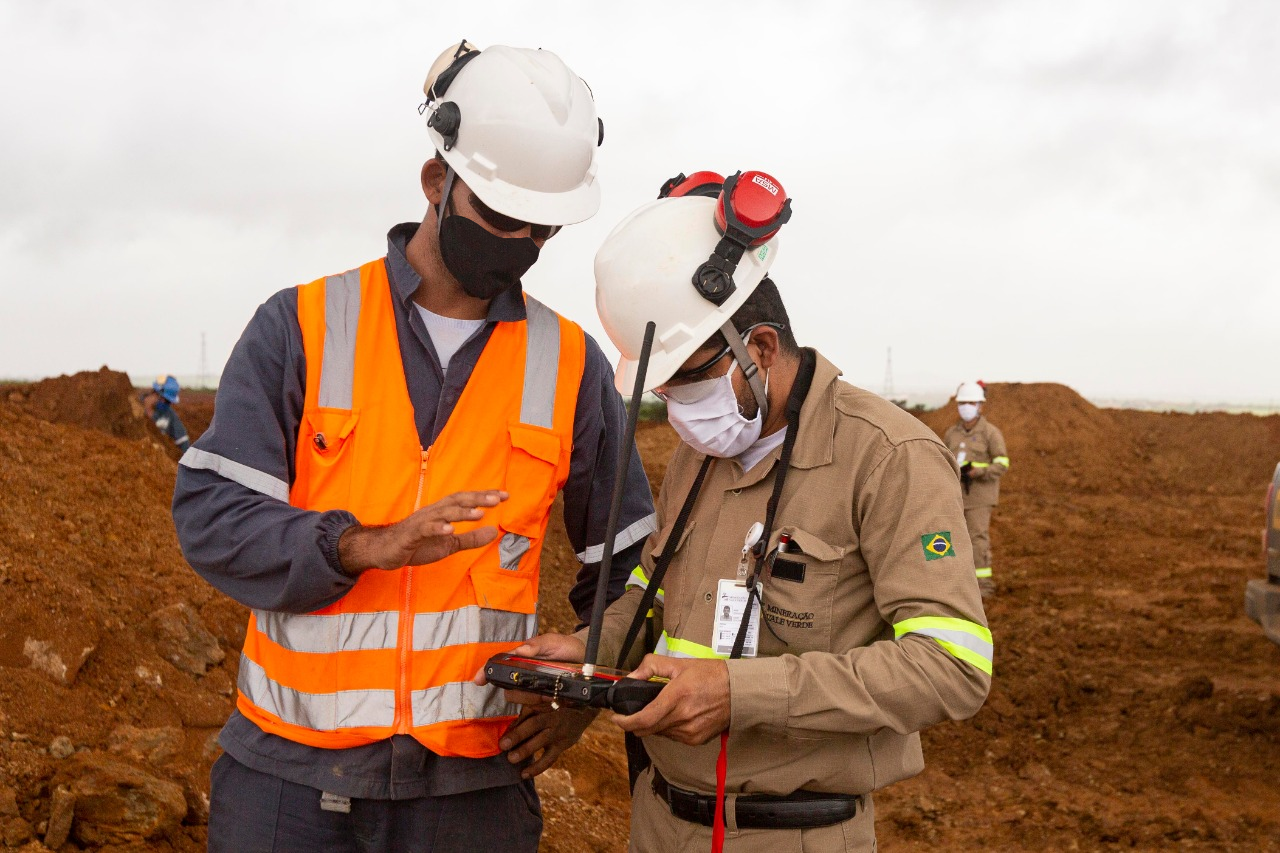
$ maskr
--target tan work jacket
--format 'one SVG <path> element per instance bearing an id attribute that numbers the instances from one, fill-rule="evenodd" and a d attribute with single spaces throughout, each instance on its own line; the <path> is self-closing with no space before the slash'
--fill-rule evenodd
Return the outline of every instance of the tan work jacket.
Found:
<path id="1" fill-rule="evenodd" d="M 935 436 L 917 420 L 881 398 L 838 381 L 839 370 L 819 354 L 771 539 L 789 532 L 794 550 L 764 586 L 759 656 L 729 661 L 731 712 L 727 783 L 729 792 L 787 794 L 797 790 L 861 794 L 921 772 L 923 762 L 918 730 L 943 720 L 968 718 L 980 708 L 990 684 L 991 643 L 977 587 L 955 464 Z M 736 578 L 745 534 L 754 522 L 764 522 L 781 448 L 744 473 L 736 459 L 713 462 L 655 605 L 660 654 L 719 658 L 712 648 L 718 580 Z M 668 465 L 658 505 L 659 530 L 651 536 L 631 587 L 607 612 L 599 660 L 612 662 L 703 457 L 682 444 Z M 715 792 L 719 737 L 695 748 L 655 735 L 644 740 L 656 766 L 672 784 L 706 793 Z"/>
<path id="2" fill-rule="evenodd" d="M 998 505 L 999 495 L 999 478 L 1008 471 L 1009 463 L 1005 441 L 1001 431 L 980 414 L 972 429 L 966 429 L 961 421 L 950 427 L 945 434 L 945 443 L 959 461 L 964 453 L 963 461 L 972 462 L 970 490 L 964 496 L 964 506 L 968 508 Z"/>

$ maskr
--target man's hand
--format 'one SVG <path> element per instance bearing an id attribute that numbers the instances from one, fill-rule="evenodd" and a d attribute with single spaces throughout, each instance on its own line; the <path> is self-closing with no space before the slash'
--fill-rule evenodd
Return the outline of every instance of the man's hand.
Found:
<path id="1" fill-rule="evenodd" d="M 699 745 L 705 743 L 728 728 L 730 720 L 730 690 L 728 668 L 725 661 L 717 659 L 681 659 L 649 654 L 629 677 L 645 680 L 656 675 L 671 680 L 649 705 L 634 715 L 614 715 L 611 720 L 621 728 L 642 737 L 660 735 L 687 745 Z"/>
<path id="2" fill-rule="evenodd" d="M 564 752 L 576 743 L 598 713 L 596 709 L 580 706 L 562 705 L 557 711 L 545 706 L 526 706 L 499 741 L 500 748 L 508 751 L 508 760 L 515 765 L 529 759 L 530 763 L 520 771 L 522 779 L 530 779 L 549 769 Z M 513 691 L 508 691 L 509 699 Z"/>
<path id="3" fill-rule="evenodd" d="M 977 466 L 975 465 L 970 468 L 969 474 L 972 479 L 982 479 L 986 477 L 988 469 L 984 466 Z"/>
<path id="4" fill-rule="evenodd" d="M 496 538 L 497 530 L 494 526 L 479 527 L 460 534 L 454 534 L 454 522 L 481 520 L 484 516 L 484 508 L 494 507 L 509 497 L 507 492 L 496 490 L 455 493 L 416 511 L 399 522 L 385 526 L 370 527 L 355 525 L 343 532 L 338 543 L 339 560 L 347 573 L 354 576 L 367 569 L 391 569 L 434 562 L 460 551 L 484 546 Z"/>
<path id="5" fill-rule="evenodd" d="M 585 656 L 585 644 L 574 636 L 550 633 L 533 637 L 525 643 L 511 650 L 509 654 L 520 657 L 579 663 L 583 661 Z M 529 706 L 550 706 L 552 701 L 551 697 L 525 691 L 505 689 L 506 700 L 511 703 Z M 473 683 L 483 686 L 488 683 L 482 666 L 472 679 Z"/>

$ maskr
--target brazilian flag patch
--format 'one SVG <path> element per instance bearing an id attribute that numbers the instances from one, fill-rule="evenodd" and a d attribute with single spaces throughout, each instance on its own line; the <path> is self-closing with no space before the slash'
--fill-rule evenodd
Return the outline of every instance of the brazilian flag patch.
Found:
<path id="1" fill-rule="evenodd" d="M 921 536 L 921 541 L 926 561 L 930 561 L 948 557 L 954 557 L 956 553 L 952 544 L 950 531 L 942 531 Z"/>

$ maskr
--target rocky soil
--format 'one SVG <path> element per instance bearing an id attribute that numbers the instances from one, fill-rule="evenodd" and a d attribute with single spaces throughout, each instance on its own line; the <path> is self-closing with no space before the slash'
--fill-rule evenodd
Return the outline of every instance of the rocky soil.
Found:
<path id="1" fill-rule="evenodd" d="M 987 611 L 996 640 L 996 681 L 990 700 L 974 720 L 927 731 L 925 774 L 877 794 L 878 834 L 883 851 L 968 850 L 1280 850 L 1280 653 L 1243 614 L 1243 584 L 1261 573 L 1262 496 L 1280 454 L 1280 417 L 1169 414 L 1097 409 L 1062 385 L 993 385 L 987 414 L 1007 435 L 1012 465 L 992 527 L 999 594 Z M 168 512 L 177 454 L 141 415 L 126 376 L 106 370 L 0 389 L 0 846 L 28 850 L 204 850 L 209 766 L 217 755 L 216 732 L 230 710 L 245 612 L 199 579 L 182 561 Z M 624 851 L 628 809 L 621 736 L 600 721 L 541 783 L 547 825 L 545 851 Z M 570 629 L 573 618 L 563 600 L 577 566 L 561 529 L 555 530 L 544 560 L 546 628 Z M 638 440 L 655 485 L 676 439 L 667 427 L 646 425 Z M 208 425 L 213 395 L 185 392 L 178 410 L 194 439 Z M 922 416 L 939 433 L 953 420 L 950 411 Z"/>

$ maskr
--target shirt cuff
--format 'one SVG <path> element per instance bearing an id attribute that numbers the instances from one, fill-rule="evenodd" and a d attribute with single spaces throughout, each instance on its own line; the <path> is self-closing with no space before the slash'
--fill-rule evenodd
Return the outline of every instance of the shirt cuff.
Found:
<path id="1" fill-rule="evenodd" d="M 790 702 L 789 673 L 786 659 L 781 657 L 726 660 L 729 672 L 731 713 L 730 732 L 736 734 L 755 727 L 787 729 L 790 716 Z"/>
<path id="2" fill-rule="evenodd" d="M 329 567 L 339 574 L 349 577 L 354 577 L 345 571 L 341 563 L 338 552 L 338 542 L 342 534 L 352 526 L 358 524 L 358 520 L 352 513 L 341 510 L 335 510 L 323 514 L 318 526 L 318 537 L 322 554 Z"/>

